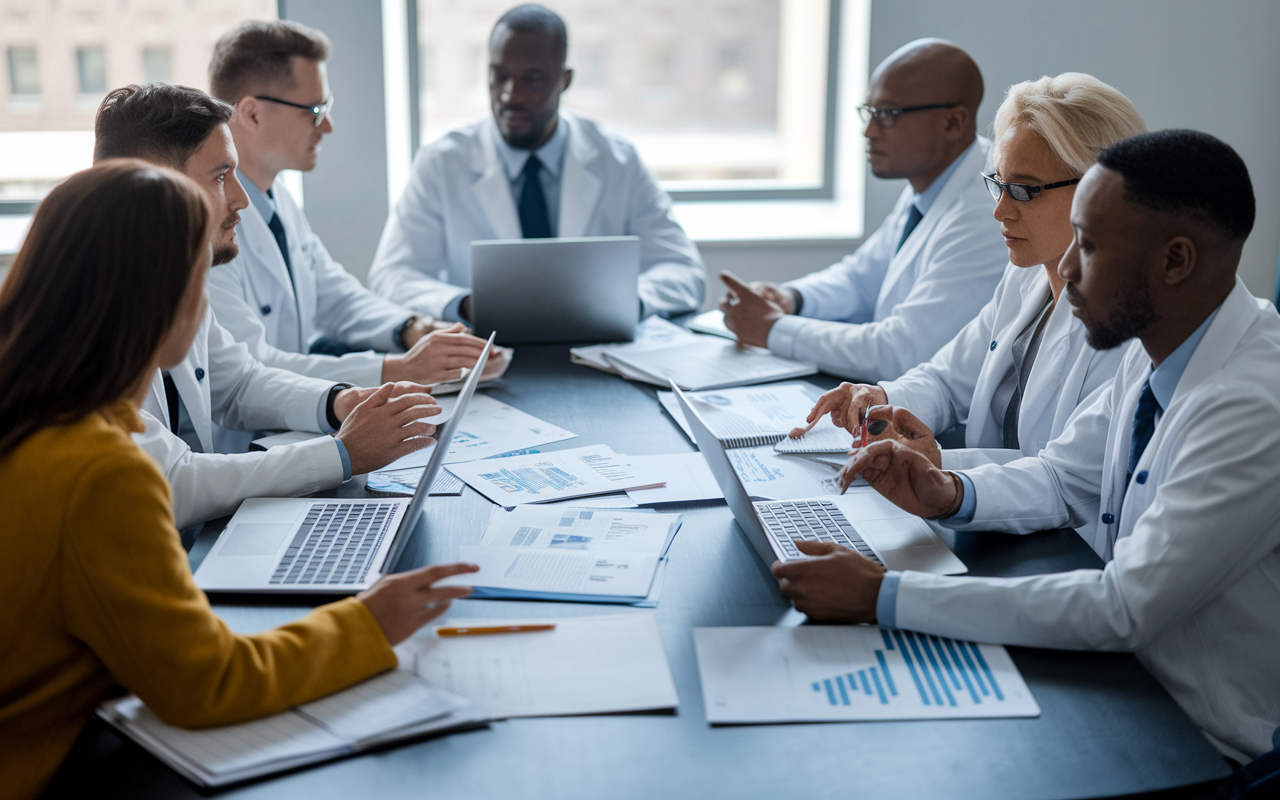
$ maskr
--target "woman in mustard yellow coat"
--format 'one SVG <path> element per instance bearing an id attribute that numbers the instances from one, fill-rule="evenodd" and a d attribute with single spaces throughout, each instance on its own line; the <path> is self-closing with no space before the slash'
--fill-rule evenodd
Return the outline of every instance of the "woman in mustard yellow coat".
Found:
<path id="1" fill-rule="evenodd" d="M 141 429 L 137 408 L 155 372 L 182 362 L 205 310 L 213 215 L 201 190 L 183 176 L 139 161 L 107 161 L 62 183 L 40 204 L 28 236 L 0 291 L 0 750 L 0 781 L 6 796 L 33 797 L 41 791 L 66 755 L 96 706 L 116 684 L 137 695 L 166 723 L 190 727 L 222 725 L 267 715 L 322 696 L 396 666 L 392 646 L 444 611 L 450 599 L 470 593 L 464 587 L 432 589 L 434 580 L 476 568 L 459 564 L 430 567 L 385 579 L 362 595 L 323 606 L 291 624 L 253 635 L 235 635 L 212 611 L 204 594 L 195 586 L 173 521 L 169 488 L 155 464 L 133 443 L 129 433 Z"/>

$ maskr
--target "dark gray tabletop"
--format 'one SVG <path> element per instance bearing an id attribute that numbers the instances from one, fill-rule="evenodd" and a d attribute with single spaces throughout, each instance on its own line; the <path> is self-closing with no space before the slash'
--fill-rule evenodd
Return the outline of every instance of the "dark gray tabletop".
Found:
<path id="1" fill-rule="evenodd" d="M 573 798 L 731 797 L 736 798 L 1082 798 L 1147 792 L 1223 778 L 1229 770 L 1193 724 L 1133 656 L 1009 648 L 1043 713 L 1034 719 L 842 723 L 715 727 L 706 724 L 691 631 L 696 626 L 770 625 L 794 614 L 722 503 L 676 506 L 686 519 L 674 545 L 657 611 L 600 605 L 466 600 L 455 603 L 452 617 L 519 617 L 613 613 L 655 613 L 681 702 L 677 713 L 511 720 L 475 730 L 406 744 L 218 793 L 239 798 Z M 523 347 L 492 396 L 580 435 L 544 450 L 605 443 L 619 452 L 637 455 L 692 451 L 692 445 L 656 402 L 653 389 L 569 363 L 567 347 Z M 144 751 L 93 721 L 59 775 L 48 795 L 144 798 L 198 797 L 201 793 Z M 1095 554 L 1070 530 L 1027 535 L 951 533 L 947 541 L 975 575 L 1025 575 L 1101 566 Z M 458 546 L 479 541 L 492 505 L 468 488 L 461 497 L 433 497 L 400 563 L 402 569 L 456 558 Z M 251 632 L 295 619 L 317 602 L 223 596 L 214 598 L 215 609 L 238 631 Z M 194 566 L 207 552 L 222 526 L 210 523 L 191 552 Z M 363 493 L 358 480 L 342 488 L 341 494 Z"/>

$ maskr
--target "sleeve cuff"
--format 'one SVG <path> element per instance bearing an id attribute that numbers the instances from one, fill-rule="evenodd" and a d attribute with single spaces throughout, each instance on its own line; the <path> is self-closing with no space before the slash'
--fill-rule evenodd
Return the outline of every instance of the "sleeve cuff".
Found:
<path id="1" fill-rule="evenodd" d="M 881 586 L 877 597 L 876 612 L 877 623 L 882 627 L 896 628 L 896 607 L 899 584 L 902 576 L 902 572 L 894 571 L 889 571 L 883 577 Z"/>
<path id="2" fill-rule="evenodd" d="M 342 462 L 343 472 L 343 483 L 347 482 L 353 477 L 350 457 L 346 447 L 342 440 L 335 438 L 333 440 L 336 444 Z"/>
<path id="3" fill-rule="evenodd" d="M 964 488 L 964 495 L 960 508 L 951 516 L 936 520 L 941 524 L 949 527 L 967 525 L 972 522 L 976 511 L 976 492 L 973 482 L 963 471 L 954 473 L 959 477 Z"/>
<path id="4" fill-rule="evenodd" d="M 796 340 L 800 331 L 804 324 L 804 320 L 794 315 L 785 315 L 775 321 L 768 335 L 766 344 L 769 350 L 777 355 L 787 358 L 795 358 Z"/>
<path id="5" fill-rule="evenodd" d="M 317 430 L 322 433 L 331 434 L 337 430 L 329 424 L 327 411 L 329 394 L 332 387 L 328 387 L 320 395 L 318 400 L 316 417 L 317 421 Z"/>
<path id="6" fill-rule="evenodd" d="M 441 316 L 445 321 L 469 323 L 471 321 L 462 319 L 460 315 L 460 307 L 464 299 L 470 296 L 470 293 L 463 293 L 454 297 L 445 307 Z"/>

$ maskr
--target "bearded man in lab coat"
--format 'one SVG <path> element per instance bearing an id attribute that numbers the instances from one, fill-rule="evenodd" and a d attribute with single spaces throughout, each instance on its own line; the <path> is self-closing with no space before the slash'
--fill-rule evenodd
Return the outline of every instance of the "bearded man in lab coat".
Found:
<path id="1" fill-rule="evenodd" d="M 451 321 L 470 321 L 471 242 L 477 240 L 634 235 L 640 238 L 639 295 L 642 315 L 670 316 L 697 309 L 703 298 L 705 269 L 697 250 L 674 219 L 670 197 L 661 190 L 631 144 L 592 121 L 559 110 L 559 98 L 571 83 L 573 71 L 565 67 L 567 32 L 561 17 L 539 5 L 521 5 L 506 13 L 495 25 L 490 40 L 489 88 L 493 118 L 453 131 L 418 152 L 407 187 L 390 215 L 369 274 L 370 287 L 384 297 L 421 313 Z"/>
<path id="2" fill-rule="evenodd" d="M 800 549 L 816 558 L 773 565 L 781 591 L 815 619 L 866 622 L 970 640 L 1038 647 L 1134 652 L 1220 750 L 1240 763 L 1271 750 L 1280 738 L 1280 580 L 1280 505 L 1273 488 L 1280 464 L 1280 326 L 1275 306 L 1253 297 L 1235 274 L 1243 244 L 1254 223 L 1255 201 L 1247 168 L 1233 149 L 1206 133 L 1172 130 L 1134 136 L 1104 150 L 1078 186 L 1070 216 L 1076 239 L 1059 265 L 1067 296 L 1095 348 L 1108 350 L 1131 342 L 1110 391 L 1103 393 L 1036 457 L 958 472 L 941 471 L 907 441 L 881 440 L 860 451 L 844 468 L 842 482 L 860 474 L 896 505 L 954 528 L 1022 533 L 1096 521 L 1091 544 L 1105 564 L 1099 569 L 1017 578 L 945 577 L 907 571 L 889 573 L 853 551 L 822 543 L 805 543 Z"/>

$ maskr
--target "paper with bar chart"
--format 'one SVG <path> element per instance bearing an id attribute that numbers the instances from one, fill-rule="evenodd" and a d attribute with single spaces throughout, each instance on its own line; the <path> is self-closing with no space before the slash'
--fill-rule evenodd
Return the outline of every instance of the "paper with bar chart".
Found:
<path id="1" fill-rule="evenodd" d="M 695 643 L 708 722 L 721 724 L 971 718 L 1036 717 L 1040 709 L 1003 646 L 962 641 L 930 635 L 865 626 L 802 626 L 695 628 Z"/>

